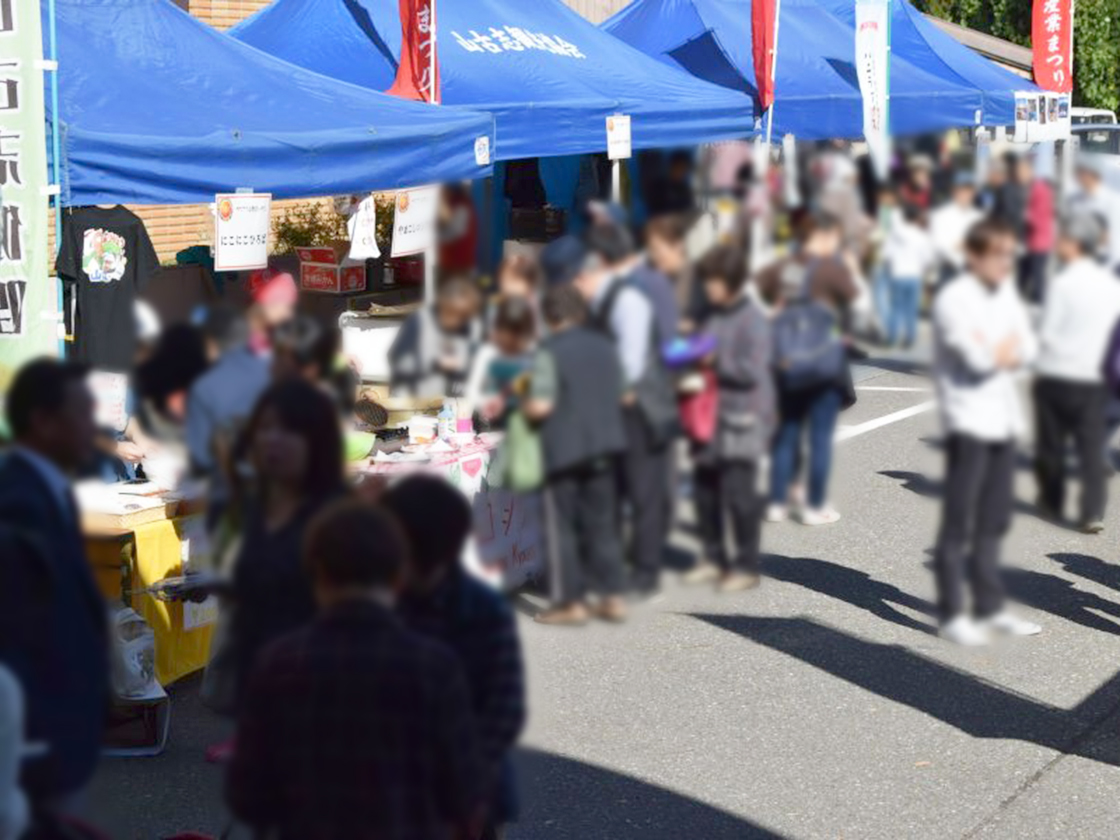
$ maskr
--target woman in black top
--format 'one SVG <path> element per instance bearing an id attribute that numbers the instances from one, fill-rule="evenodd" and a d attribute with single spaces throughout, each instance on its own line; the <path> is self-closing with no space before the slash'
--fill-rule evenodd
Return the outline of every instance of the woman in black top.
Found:
<path id="1" fill-rule="evenodd" d="M 295 378 L 273 384 L 262 396 L 239 443 L 237 462 L 247 464 L 253 476 L 246 480 L 242 546 L 233 572 L 234 611 L 232 629 L 239 698 L 260 650 L 274 640 L 308 623 L 316 614 L 311 582 L 303 567 L 301 557 L 304 531 L 312 517 L 329 501 L 343 494 L 343 448 L 337 410 L 328 397 L 311 383 Z"/>

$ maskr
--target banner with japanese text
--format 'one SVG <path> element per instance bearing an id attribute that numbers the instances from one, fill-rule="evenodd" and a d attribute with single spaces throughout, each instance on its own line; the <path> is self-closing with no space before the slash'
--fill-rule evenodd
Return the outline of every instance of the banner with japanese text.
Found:
<path id="1" fill-rule="evenodd" d="M 874 166 L 879 177 L 885 180 L 890 165 L 889 104 L 890 29 L 891 0 L 856 0 L 855 57 L 863 109 L 863 131 Z"/>
<path id="2" fill-rule="evenodd" d="M 1033 0 L 1032 41 L 1034 81 L 1040 88 L 1059 93 L 1071 93 L 1073 86 L 1073 0 Z"/>
<path id="3" fill-rule="evenodd" d="M 401 56 L 394 85 L 388 92 L 399 97 L 433 103 L 440 102 L 440 90 L 438 60 L 436 41 L 435 0 L 399 0 L 399 13 L 402 29 Z"/>
<path id="4" fill-rule="evenodd" d="M 29 358 L 58 353 L 57 289 L 49 276 L 47 171 L 40 12 L 38 0 L 0 0 L 0 392 L 6 391 L 15 370 Z"/>

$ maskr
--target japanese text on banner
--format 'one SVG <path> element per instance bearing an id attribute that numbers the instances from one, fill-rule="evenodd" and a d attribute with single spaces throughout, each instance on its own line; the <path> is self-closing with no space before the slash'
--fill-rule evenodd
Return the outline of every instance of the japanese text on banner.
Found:
<path id="1" fill-rule="evenodd" d="M 58 350 L 57 291 L 48 276 L 48 229 L 47 164 L 39 3 L 31 0 L 0 0 L 0 391 L 5 389 L 13 372 L 27 359 Z"/>

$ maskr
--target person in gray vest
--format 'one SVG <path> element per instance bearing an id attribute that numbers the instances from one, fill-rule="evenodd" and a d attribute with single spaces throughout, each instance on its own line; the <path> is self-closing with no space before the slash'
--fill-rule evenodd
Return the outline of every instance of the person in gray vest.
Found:
<path id="1" fill-rule="evenodd" d="M 630 506 L 633 535 L 631 552 L 633 565 L 631 588 L 634 597 L 647 598 L 657 593 L 668 523 L 668 461 L 678 429 L 679 416 L 675 390 L 661 357 L 661 345 L 653 304 L 631 280 L 636 263 L 628 231 L 615 225 L 600 224 L 589 231 L 587 245 L 591 253 L 588 263 L 574 283 L 589 305 L 592 325 L 614 344 L 624 378 L 623 417 L 626 447 L 619 463 L 620 488 Z"/>
<path id="2" fill-rule="evenodd" d="M 716 392 L 715 428 L 709 440 L 693 440 L 692 453 L 695 469 L 695 502 L 705 557 L 685 577 L 686 582 L 718 581 L 718 589 L 726 593 L 753 589 L 760 584 L 761 528 L 765 503 L 758 490 L 759 464 L 767 451 L 776 422 L 776 401 L 771 365 L 771 337 L 767 318 L 743 292 L 746 276 L 746 260 L 742 247 L 722 244 L 712 249 L 700 262 L 696 269 L 713 312 L 700 329 L 716 339 L 717 346 L 712 358 L 705 364 L 707 380 Z M 735 554 L 727 555 L 724 523 L 728 518 L 735 538 Z"/>
<path id="3" fill-rule="evenodd" d="M 615 458 L 626 446 L 622 415 L 623 379 L 614 346 L 604 336 L 584 326 L 586 307 L 575 287 L 566 284 L 552 287 L 544 297 L 543 312 L 550 334 L 538 352 L 534 366 L 530 396 L 524 407 L 528 415 L 540 425 L 547 475 L 544 493 L 550 569 L 552 608 L 536 616 L 538 623 L 569 626 L 585 624 L 592 615 L 610 621 L 623 621 L 627 612 L 622 596 L 626 584 L 616 516 Z M 589 591 L 599 597 L 590 609 L 585 600 Z"/>

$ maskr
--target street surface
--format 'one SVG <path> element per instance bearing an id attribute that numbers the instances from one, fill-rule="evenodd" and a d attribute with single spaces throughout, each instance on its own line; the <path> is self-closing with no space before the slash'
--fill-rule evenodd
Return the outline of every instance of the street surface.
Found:
<path id="1" fill-rule="evenodd" d="M 1030 513 L 1035 488 L 1027 456 L 1017 474 L 1017 516 L 1005 555 L 1011 591 L 1027 617 L 1044 625 L 1044 635 L 977 652 L 951 647 L 936 639 L 929 559 L 937 524 L 941 458 L 937 417 L 921 365 L 895 359 L 859 367 L 859 403 L 843 415 L 832 492 L 843 521 L 815 530 L 791 523 L 765 526 L 764 586 L 753 592 L 718 596 L 709 587 L 683 588 L 669 572 L 662 596 L 638 609 L 629 624 L 568 630 L 535 626 L 527 616 L 541 601 L 527 595 L 518 600 L 530 679 L 531 720 L 519 753 L 524 813 L 509 840 L 627 840 L 631 838 L 977 839 L 1114 838 L 1120 831 L 1120 516 L 1114 503 L 1103 535 L 1087 536 L 1040 521 Z M 227 818 L 221 806 L 221 769 L 203 763 L 204 748 L 227 733 L 229 726 L 200 706 L 195 679 L 174 688 L 171 745 L 161 758 L 105 762 L 94 787 L 95 813 L 118 840 L 146 840 L 189 829 L 218 833 Z M 696 547 L 689 502 L 682 498 L 670 562 L 684 563 Z"/>

